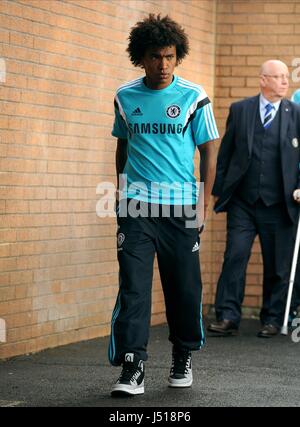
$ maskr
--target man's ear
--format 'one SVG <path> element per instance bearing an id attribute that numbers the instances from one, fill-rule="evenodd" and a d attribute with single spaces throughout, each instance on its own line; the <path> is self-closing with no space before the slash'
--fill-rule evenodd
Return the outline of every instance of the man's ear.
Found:
<path id="1" fill-rule="evenodd" d="M 261 75 L 260 75 L 260 85 L 263 87 L 267 86 L 266 85 L 266 81 L 265 76 Z"/>

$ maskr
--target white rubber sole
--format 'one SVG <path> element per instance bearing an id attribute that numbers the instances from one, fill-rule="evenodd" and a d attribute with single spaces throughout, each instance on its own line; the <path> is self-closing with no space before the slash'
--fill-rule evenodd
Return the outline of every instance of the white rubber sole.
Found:
<path id="1" fill-rule="evenodd" d="M 131 387 L 130 385 L 122 384 L 115 384 L 112 388 L 111 394 L 114 395 L 137 395 L 144 394 L 144 380 L 139 386 L 135 387 Z"/>
<path id="2" fill-rule="evenodd" d="M 188 381 L 179 380 L 173 379 L 169 377 L 168 380 L 168 386 L 174 388 L 184 388 L 191 387 L 193 382 L 193 378 L 192 378 Z"/>

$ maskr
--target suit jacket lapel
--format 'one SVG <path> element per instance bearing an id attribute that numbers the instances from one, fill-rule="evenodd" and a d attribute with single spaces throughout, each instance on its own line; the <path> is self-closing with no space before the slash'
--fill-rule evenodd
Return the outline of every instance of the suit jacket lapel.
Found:
<path id="1" fill-rule="evenodd" d="M 280 106 L 281 110 L 280 132 L 280 145 L 282 149 L 284 148 L 284 144 L 286 140 L 287 136 L 287 132 L 291 115 L 290 107 L 288 103 L 285 99 L 283 99 Z"/>
<path id="2" fill-rule="evenodd" d="M 255 125 L 256 115 L 259 108 L 259 95 L 257 95 L 257 96 L 249 100 L 249 105 L 247 113 L 247 138 L 249 154 L 249 158 L 251 156 L 253 141 Z"/>

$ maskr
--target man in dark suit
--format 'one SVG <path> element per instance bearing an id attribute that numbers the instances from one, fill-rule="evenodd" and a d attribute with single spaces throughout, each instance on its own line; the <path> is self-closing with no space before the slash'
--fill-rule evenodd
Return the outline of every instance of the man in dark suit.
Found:
<path id="1" fill-rule="evenodd" d="M 227 211 L 227 242 L 222 270 L 217 287 L 215 307 L 217 321 L 209 325 L 208 330 L 222 336 L 237 335 L 241 316 L 241 307 L 244 296 L 246 270 L 254 239 L 258 234 L 261 245 L 264 269 L 263 280 L 263 302 L 260 314 L 262 327 L 257 336 L 267 338 L 277 335 L 282 324 L 287 293 L 289 272 L 293 248 L 293 231 L 298 218 L 298 204 L 300 200 L 300 181 L 299 177 L 300 155 L 300 107 L 284 98 L 287 93 L 289 85 L 289 74 L 287 66 L 279 60 L 269 60 L 262 64 L 259 77 L 261 94 L 231 105 L 225 132 L 218 155 L 217 170 L 213 191 L 216 212 Z"/>

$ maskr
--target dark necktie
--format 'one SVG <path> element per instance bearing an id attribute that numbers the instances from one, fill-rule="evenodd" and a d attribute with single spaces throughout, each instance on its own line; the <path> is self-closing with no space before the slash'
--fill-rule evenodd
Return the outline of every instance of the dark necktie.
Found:
<path id="1" fill-rule="evenodd" d="M 274 117 L 273 115 L 273 111 L 271 111 L 275 109 L 275 107 L 271 104 L 270 103 L 265 106 L 265 110 L 264 121 L 263 125 L 266 130 L 269 126 L 270 126 L 272 121 Z"/>

